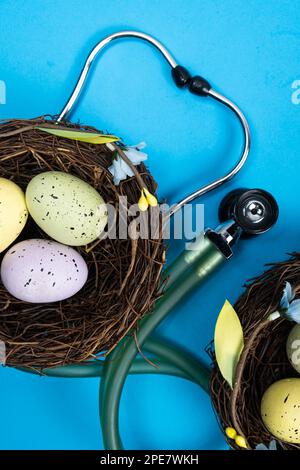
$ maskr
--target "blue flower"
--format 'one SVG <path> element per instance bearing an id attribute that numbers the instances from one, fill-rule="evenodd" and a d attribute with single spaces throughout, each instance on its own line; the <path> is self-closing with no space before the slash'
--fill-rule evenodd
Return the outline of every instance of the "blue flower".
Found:
<path id="1" fill-rule="evenodd" d="M 278 310 L 269 316 L 269 320 L 274 320 L 280 317 L 286 318 L 287 320 L 296 322 L 296 323 L 300 324 L 300 299 L 293 300 L 295 299 L 295 293 L 290 283 L 286 281 L 286 286 L 285 286 Z"/>
<path id="2" fill-rule="evenodd" d="M 288 307 L 287 311 L 283 312 L 282 315 L 284 317 L 291 321 L 293 321 L 299 324 L 300 324 L 300 299 L 297 299 L 290 303 L 289 307 Z"/>
<path id="3" fill-rule="evenodd" d="M 276 442 L 274 439 L 270 441 L 269 446 L 267 446 L 263 444 L 259 444 L 256 446 L 255 450 L 269 450 L 273 451 L 277 450 L 277 447 Z"/>
<path id="4" fill-rule="evenodd" d="M 112 164 L 108 169 L 112 175 L 114 180 L 114 185 L 119 185 L 120 181 L 124 180 L 128 177 L 135 176 L 132 170 L 124 160 L 117 154 L 114 157 Z M 129 146 L 125 147 L 123 151 L 135 166 L 146 160 L 147 160 L 148 155 L 140 150 L 147 145 L 143 142 L 139 144 L 134 146 Z"/>
<path id="5" fill-rule="evenodd" d="M 282 297 L 280 303 L 280 309 L 288 309 L 290 302 L 294 299 L 295 295 L 295 294 L 290 283 L 286 281 L 286 285 L 284 289 Z"/>

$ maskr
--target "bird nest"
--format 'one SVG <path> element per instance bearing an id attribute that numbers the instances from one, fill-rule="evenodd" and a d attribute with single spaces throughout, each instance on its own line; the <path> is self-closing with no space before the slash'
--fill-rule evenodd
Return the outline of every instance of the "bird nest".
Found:
<path id="1" fill-rule="evenodd" d="M 263 394 L 272 383 L 284 378 L 300 377 L 289 363 L 286 352 L 286 341 L 293 324 L 284 319 L 264 322 L 270 314 L 277 310 L 286 280 L 290 282 L 298 299 L 300 295 L 300 253 L 294 253 L 288 261 L 275 264 L 263 274 L 247 284 L 245 291 L 234 306 L 243 327 L 245 347 L 238 366 L 240 378 L 232 391 L 222 376 L 215 361 L 210 384 L 212 401 L 225 436 L 225 427 L 234 427 L 238 433 L 246 438 L 249 448 L 254 449 L 259 443 L 268 446 L 273 437 L 265 427 L 261 418 L 260 406 Z M 300 445 L 290 444 L 276 439 L 278 449 L 291 450 L 300 449 Z M 233 440 L 228 439 L 228 443 L 232 448 L 239 449 Z"/>
<path id="2" fill-rule="evenodd" d="M 28 367 L 40 370 L 51 367 L 80 362 L 111 351 L 121 338 L 134 328 L 138 320 L 145 314 L 151 311 L 154 302 L 160 294 L 160 276 L 164 260 L 164 247 L 160 232 L 158 237 L 143 239 L 111 239 L 107 237 L 88 246 L 77 248 L 87 263 L 89 271 L 88 281 L 79 293 L 70 298 L 60 302 L 45 304 L 32 304 L 20 301 L 11 296 L 0 282 L 0 339 L 6 344 L 6 365 L 18 367 Z M 119 196 L 127 196 L 128 205 L 137 203 L 141 193 L 140 187 L 136 176 L 128 178 L 116 186 L 108 169 L 112 162 L 112 153 L 106 146 L 77 141 L 51 135 L 34 128 L 44 123 L 51 124 L 51 119 L 42 117 L 32 120 L 11 120 L 0 123 L 0 176 L 12 180 L 25 190 L 27 185 L 34 176 L 44 171 L 55 170 L 66 172 L 81 178 L 98 190 L 105 202 L 111 204 L 117 209 L 116 224 L 118 231 L 119 219 Z M 30 218 L 17 241 L 33 238 L 48 238 Z M 154 195 L 157 185 L 143 163 L 136 168 L 150 192 Z M 90 127 L 85 127 L 65 122 L 63 126 L 96 132 Z M 0 254 L 0 263 L 4 254 Z M 129 217 L 128 224 L 133 219 Z"/>

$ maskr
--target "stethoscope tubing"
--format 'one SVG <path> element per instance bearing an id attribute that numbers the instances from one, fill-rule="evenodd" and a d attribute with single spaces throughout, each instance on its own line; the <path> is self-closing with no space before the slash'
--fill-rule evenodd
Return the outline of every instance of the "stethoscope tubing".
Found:
<path id="1" fill-rule="evenodd" d="M 148 338 L 144 346 L 145 352 L 150 353 L 153 357 L 148 361 L 144 358 L 136 358 L 132 364 L 128 374 L 132 375 L 157 374 L 162 375 L 166 375 L 185 379 L 193 382 L 199 385 L 199 381 L 195 379 L 195 374 L 191 375 L 186 372 L 186 368 L 179 365 L 174 363 L 174 359 L 170 360 L 170 351 L 175 349 L 182 361 L 190 362 L 193 357 L 193 361 L 197 361 L 197 370 L 202 370 L 201 382 L 201 386 L 208 394 L 208 386 L 210 370 L 206 365 L 195 356 L 181 348 L 166 341 L 162 341 L 152 338 Z M 79 379 L 92 378 L 100 378 L 103 374 L 104 361 L 99 359 L 79 364 L 74 364 L 51 368 L 47 368 L 42 371 L 23 367 L 15 368 L 17 370 L 34 375 L 61 378 Z"/>
<path id="2" fill-rule="evenodd" d="M 156 302 L 154 310 L 140 321 L 135 336 L 136 337 L 128 336 L 122 340 L 105 360 L 99 395 L 100 411 L 100 417 L 103 435 L 104 444 L 106 450 L 118 450 L 123 449 L 119 428 L 119 409 L 121 397 L 124 385 L 132 363 L 139 351 L 143 346 L 147 339 L 174 308 L 189 294 L 203 282 L 220 266 L 227 260 L 213 243 L 204 243 L 201 254 L 189 268 L 179 276 L 172 280 L 172 270 L 173 264 L 169 269 L 169 274 L 172 281 L 169 288 L 167 284 L 166 293 Z"/>

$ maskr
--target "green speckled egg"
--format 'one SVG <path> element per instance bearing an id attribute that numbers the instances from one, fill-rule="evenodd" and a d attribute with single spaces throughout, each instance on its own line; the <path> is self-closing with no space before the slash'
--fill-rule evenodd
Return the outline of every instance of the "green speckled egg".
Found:
<path id="1" fill-rule="evenodd" d="M 296 324 L 292 329 L 288 337 L 286 348 L 288 358 L 291 364 L 298 373 L 300 373 L 300 324 Z"/>
<path id="2" fill-rule="evenodd" d="M 103 199 L 97 191 L 91 186 L 82 180 L 67 173 L 55 171 L 51 171 L 42 173 L 34 177 L 30 182 L 26 191 L 26 200 L 28 211 L 36 223 L 48 236 L 61 243 L 73 246 L 81 246 L 92 242 L 100 236 L 104 229 L 107 223 L 107 208 Z"/>
<path id="3" fill-rule="evenodd" d="M 261 403 L 261 413 L 262 419 L 266 427 L 273 436 L 283 441 L 296 444 L 300 444 L 300 379 L 296 378 L 289 379 L 283 379 L 271 385 L 264 394 Z"/>

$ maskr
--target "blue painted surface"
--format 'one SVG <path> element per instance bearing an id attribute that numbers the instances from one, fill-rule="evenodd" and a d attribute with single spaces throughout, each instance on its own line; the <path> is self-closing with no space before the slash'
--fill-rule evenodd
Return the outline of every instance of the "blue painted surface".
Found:
<path id="1" fill-rule="evenodd" d="M 3 80 L 6 85 L 6 105 L 0 98 L 0 117 L 31 117 L 47 113 L 58 113 L 66 100 L 87 53 L 97 40 L 116 30 L 133 28 L 153 34 L 167 45 L 179 61 L 196 73 L 206 76 L 216 89 L 236 101 L 246 113 L 251 126 L 253 142 L 249 161 L 239 177 L 225 187 L 204 198 L 206 226 L 216 226 L 218 202 L 228 190 L 239 186 L 265 188 L 273 193 L 280 205 L 280 218 L 276 228 L 264 236 L 241 243 L 234 259 L 205 286 L 196 293 L 161 326 L 161 335 L 174 339 L 208 361 L 204 348 L 212 337 L 215 320 L 226 297 L 233 302 L 241 292 L 243 281 L 261 272 L 264 263 L 284 259 L 285 253 L 299 249 L 300 221 L 298 217 L 300 150 L 299 120 L 300 116 L 299 93 L 295 87 L 300 86 L 299 33 L 300 11 L 299 2 L 290 1 L 194 0 L 185 1 L 173 0 L 81 1 L 1 0 L 0 5 L 0 90 L 3 96 Z M 176 89 L 170 80 L 168 67 L 150 47 L 134 41 L 125 41 L 111 47 L 98 62 L 87 90 L 72 118 L 120 134 L 128 144 L 146 140 L 150 157 L 149 165 L 160 186 L 159 195 L 173 201 L 225 171 L 237 158 L 241 143 L 238 124 L 227 110 L 208 99 L 201 99 Z M 70 380 L 34 377 L 12 370 L 0 369 L 1 428 L 0 449 L 102 449 L 98 418 L 98 380 Z M 196 386 L 177 379 L 153 377 L 128 378 L 122 402 L 121 417 L 122 434 L 126 448 L 155 449 L 181 448 L 212 449 L 225 448 L 208 399 Z M 179 252 L 181 243 L 173 242 L 169 251 L 170 260 Z"/>

